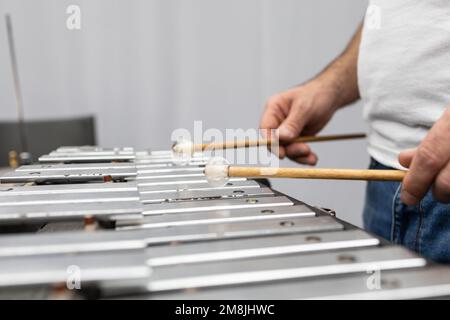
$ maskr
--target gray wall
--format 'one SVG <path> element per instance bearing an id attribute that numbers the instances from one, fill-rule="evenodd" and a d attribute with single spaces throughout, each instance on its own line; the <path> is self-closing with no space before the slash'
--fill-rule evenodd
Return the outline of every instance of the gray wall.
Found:
<path id="1" fill-rule="evenodd" d="M 0 13 L 10 12 L 13 19 L 26 115 L 30 119 L 65 117 L 95 113 L 98 119 L 99 144 L 106 146 L 132 146 L 143 148 L 167 149 L 170 144 L 171 130 L 181 127 L 192 129 L 193 120 L 203 120 L 205 128 L 252 128 L 257 126 L 264 101 L 272 94 L 312 77 L 341 51 L 362 19 L 367 1 L 354 0 L 88 0 L 0 0 Z M 275 187 L 307 202 L 336 209 L 340 216 L 359 225 L 365 185 L 357 182 L 297 181 L 276 181 Z M 323 143 L 314 147 L 321 157 L 319 166 L 364 168 L 368 161 L 363 140 L 357 142 Z M 10 120 L 15 118 L 13 88 L 3 20 L 0 27 L 0 120 Z M 361 106 L 358 104 L 339 113 L 326 129 L 329 133 L 352 132 L 366 129 L 361 117 Z M 69 4 L 79 4 L 82 10 L 82 30 L 70 31 L 65 28 L 66 8 Z M 293 163 L 283 162 L 286 167 Z"/>

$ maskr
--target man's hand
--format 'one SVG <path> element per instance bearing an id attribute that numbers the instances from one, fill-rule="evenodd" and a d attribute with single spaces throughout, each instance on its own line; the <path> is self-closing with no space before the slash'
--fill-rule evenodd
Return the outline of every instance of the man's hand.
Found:
<path id="1" fill-rule="evenodd" d="M 301 143 L 289 143 L 300 135 L 315 135 L 327 124 L 337 109 L 354 102 L 359 98 L 359 93 L 357 79 L 357 63 L 362 27 L 361 25 L 344 52 L 313 80 L 305 84 L 274 96 L 267 103 L 260 125 L 260 129 L 279 129 L 280 146 L 278 156 L 283 159 L 286 155 L 293 160 L 304 164 L 315 165 L 318 159 L 316 154 L 312 152 L 308 145 Z"/>
<path id="2" fill-rule="evenodd" d="M 329 121 L 336 110 L 337 106 L 336 99 L 336 93 L 328 87 L 317 81 L 312 81 L 304 85 L 276 95 L 269 99 L 262 117 L 260 125 L 260 129 L 279 129 L 279 138 L 281 143 L 279 147 L 279 157 L 283 159 L 286 156 L 293 160 L 304 164 L 315 165 L 318 160 L 317 155 L 313 153 L 307 144 L 303 143 L 288 143 L 300 135 L 314 135 L 320 131 Z"/>
<path id="3" fill-rule="evenodd" d="M 417 149 L 404 151 L 400 154 L 399 159 L 401 165 L 410 169 L 403 182 L 403 187 L 401 195 L 402 201 L 408 205 L 417 205 L 426 194 L 431 187 L 436 200 L 443 203 L 450 203 L 450 106 L 445 113 L 435 124 L 431 129 L 427 136 Z"/>

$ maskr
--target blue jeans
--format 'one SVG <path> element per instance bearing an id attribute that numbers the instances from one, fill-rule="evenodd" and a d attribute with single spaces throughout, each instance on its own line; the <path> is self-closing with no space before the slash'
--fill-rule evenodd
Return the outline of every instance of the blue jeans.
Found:
<path id="1" fill-rule="evenodd" d="M 402 203 L 400 199 L 401 182 L 381 182 L 373 181 L 367 183 L 365 205 L 363 215 L 364 228 L 368 231 L 384 238 L 394 243 L 405 246 L 434 261 L 444 263 L 450 263 L 450 205 L 437 202 L 430 191 L 420 203 L 418 206 L 408 206 Z M 371 169 L 391 169 L 383 165 L 372 159 L 370 166 Z"/>

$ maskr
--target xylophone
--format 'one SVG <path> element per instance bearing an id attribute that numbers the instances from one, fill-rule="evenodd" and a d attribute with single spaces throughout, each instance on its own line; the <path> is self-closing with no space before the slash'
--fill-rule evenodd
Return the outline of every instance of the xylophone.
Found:
<path id="1" fill-rule="evenodd" d="M 0 298 L 133 298 L 156 299 L 333 299 L 337 298 L 400 299 L 450 297 L 450 268 L 435 264 L 406 249 L 386 242 L 337 218 L 332 210 L 313 207 L 274 190 L 258 181 L 240 177 L 230 177 L 226 184 L 214 187 L 207 182 L 204 172 L 208 159 L 202 153 L 194 153 L 186 165 L 175 165 L 172 151 L 136 151 L 131 148 L 63 147 L 39 158 L 39 164 L 22 166 L 0 177 L 0 230 L 10 232 L 0 236 Z"/>

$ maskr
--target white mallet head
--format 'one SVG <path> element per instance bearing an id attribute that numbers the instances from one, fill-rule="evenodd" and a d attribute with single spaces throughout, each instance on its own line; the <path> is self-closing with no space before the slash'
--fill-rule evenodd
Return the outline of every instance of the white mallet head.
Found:
<path id="1" fill-rule="evenodd" d="M 211 158 L 205 168 L 205 175 L 208 182 L 211 186 L 216 187 L 223 187 L 228 183 L 229 179 L 228 175 L 229 163 L 226 159 L 219 157 Z"/>
<path id="2" fill-rule="evenodd" d="M 174 161 L 174 163 L 182 165 L 187 164 L 190 160 L 191 159 L 194 152 L 194 148 L 193 143 L 189 140 L 188 140 L 183 139 L 179 140 L 173 145 L 172 150 Z"/>

